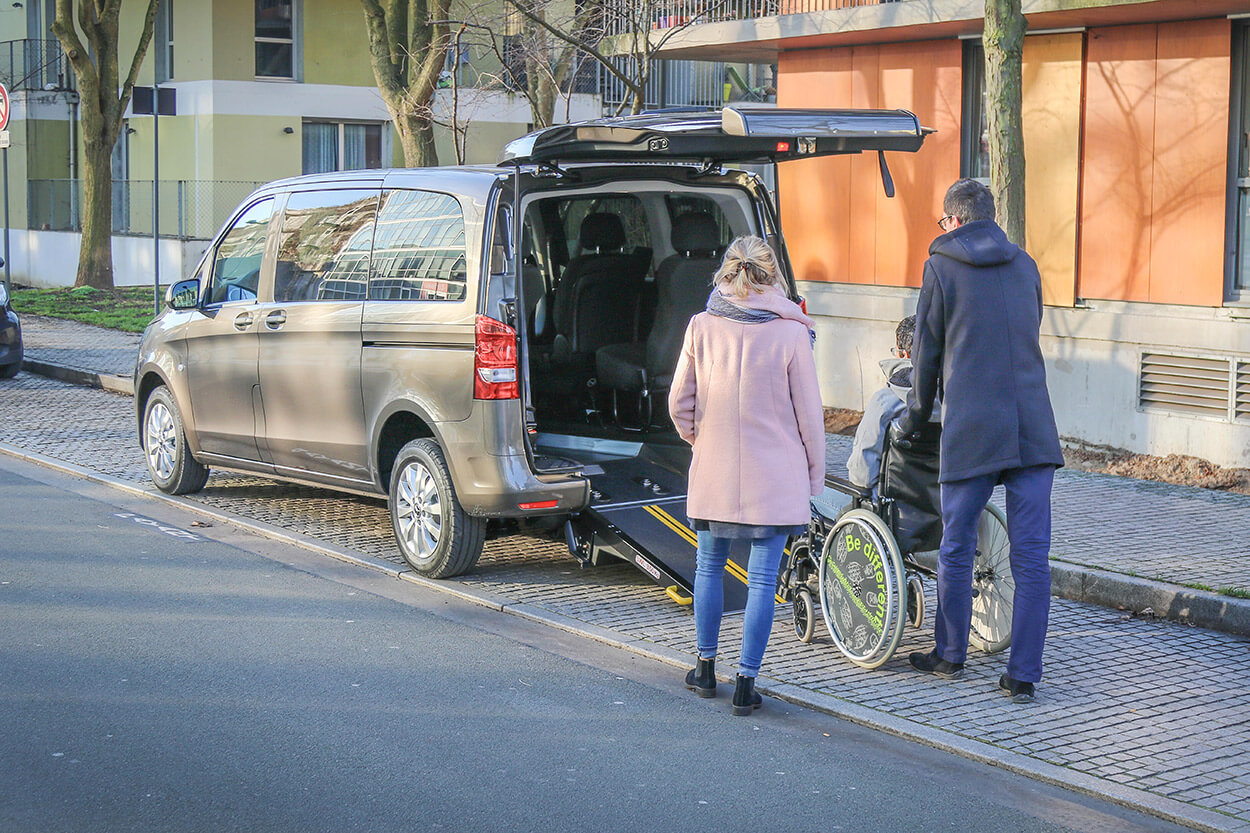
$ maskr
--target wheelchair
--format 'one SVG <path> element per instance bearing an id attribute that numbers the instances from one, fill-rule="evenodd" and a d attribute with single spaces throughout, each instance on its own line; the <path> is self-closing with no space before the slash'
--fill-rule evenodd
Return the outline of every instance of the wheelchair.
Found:
<path id="1" fill-rule="evenodd" d="M 811 521 L 806 533 L 793 541 L 781 578 L 782 595 L 793 603 L 793 630 L 801 642 L 813 642 L 817 629 L 817 601 L 827 630 L 838 649 L 854 664 L 867 669 L 877 668 L 893 657 L 907 623 L 919 628 L 925 619 L 924 577 L 936 577 L 936 560 L 924 561 L 916 554 L 936 551 L 941 541 L 940 490 L 938 479 L 940 424 L 930 423 L 902 448 L 891 430 L 886 436 L 877 496 L 837 476 L 827 476 L 826 487 L 852 498 L 840 511 L 830 514 L 813 499 Z M 989 503 L 979 517 L 973 573 L 972 623 L 969 636 L 970 646 L 991 654 L 1010 646 L 1014 586 L 1010 564 L 1010 548 L 1005 517 L 997 507 Z"/>

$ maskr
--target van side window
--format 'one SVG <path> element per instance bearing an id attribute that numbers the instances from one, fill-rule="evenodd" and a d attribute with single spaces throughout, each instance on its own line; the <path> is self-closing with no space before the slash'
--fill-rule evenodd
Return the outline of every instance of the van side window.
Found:
<path id="1" fill-rule="evenodd" d="M 273 211 L 273 198 L 266 198 L 247 209 L 235 222 L 222 238 L 214 255 L 209 288 L 205 296 L 207 305 L 233 301 L 255 300 L 257 293 L 269 222 Z"/>
<path id="2" fill-rule="evenodd" d="M 363 300 L 365 296 L 378 194 L 377 189 L 353 189 L 291 193 L 283 214 L 274 279 L 274 301 L 279 303 L 321 300 Z"/>
<path id="3" fill-rule="evenodd" d="M 449 195 L 415 190 L 392 190 L 383 194 L 377 222 L 368 292 L 369 300 L 459 301 L 466 297 L 466 234 L 463 216 L 459 202 Z"/>

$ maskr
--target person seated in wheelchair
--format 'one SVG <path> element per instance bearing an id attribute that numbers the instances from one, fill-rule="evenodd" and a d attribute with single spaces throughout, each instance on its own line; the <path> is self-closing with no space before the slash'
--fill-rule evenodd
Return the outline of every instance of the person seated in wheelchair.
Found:
<path id="1" fill-rule="evenodd" d="M 907 316 L 899 322 L 896 328 L 896 347 L 892 350 L 893 358 L 881 360 L 879 364 L 888 384 L 875 392 L 869 401 L 856 431 L 853 447 L 847 462 L 848 479 L 864 492 L 876 496 L 882 465 L 882 457 L 890 424 L 906 411 L 907 397 L 911 390 L 913 369 L 911 355 L 915 325 L 915 316 Z M 940 405 L 936 404 L 931 422 L 940 422 Z"/>

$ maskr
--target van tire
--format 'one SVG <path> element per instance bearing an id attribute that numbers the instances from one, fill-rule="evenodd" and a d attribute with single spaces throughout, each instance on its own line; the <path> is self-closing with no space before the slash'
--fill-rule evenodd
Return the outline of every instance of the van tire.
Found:
<path id="1" fill-rule="evenodd" d="M 486 520 L 467 514 L 458 500 L 442 450 L 433 439 L 424 438 L 411 441 L 401 448 L 394 465 L 389 488 L 389 506 L 393 529 L 401 555 L 412 568 L 423 576 L 436 579 L 449 578 L 472 570 L 481 555 L 485 536 Z"/>
<path id="2" fill-rule="evenodd" d="M 165 386 L 154 389 L 145 405 L 142 426 L 142 445 L 149 475 L 154 484 L 165 493 L 179 495 L 197 492 L 203 488 L 209 476 L 209 469 L 194 459 L 189 450 L 181 414 L 173 396 Z"/>

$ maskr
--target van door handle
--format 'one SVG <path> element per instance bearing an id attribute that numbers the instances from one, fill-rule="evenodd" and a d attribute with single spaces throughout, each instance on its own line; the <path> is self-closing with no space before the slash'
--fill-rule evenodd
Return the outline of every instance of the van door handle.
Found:
<path id="1" fill-rule="evenodd" d="M 233 323 L 236 329 L 242 331 L 247 329 L 253 322 L 253 317 L 251 312 L 243 312 L 236 316 Z"/>
<path id="2" fill-rule="evenodd" d="M 287 319 L 284 311 L 278 310 L 270 313 L 266 316 L 265 321 L 266 326 L 270 329 L 276 330 L 281 328 L 285 324 Z"/>

